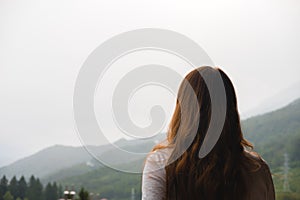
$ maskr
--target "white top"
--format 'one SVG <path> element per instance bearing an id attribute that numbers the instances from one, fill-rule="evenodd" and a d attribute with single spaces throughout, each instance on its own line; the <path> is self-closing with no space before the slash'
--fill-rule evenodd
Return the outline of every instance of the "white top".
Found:
<path id="1" fill-rule="evenodd" d="M 164 168 L 169 157 L 172 151 L 171 148 L 163 148 L 165 149 L 161 149 L 155 150 L 156 151 L 150 153 L 145 162 L 142 179 L 142 200 L 160 200 L 164 199 L 166 191 L 165 185 L 166 181 L 166 173 L 165 168 Z"/>

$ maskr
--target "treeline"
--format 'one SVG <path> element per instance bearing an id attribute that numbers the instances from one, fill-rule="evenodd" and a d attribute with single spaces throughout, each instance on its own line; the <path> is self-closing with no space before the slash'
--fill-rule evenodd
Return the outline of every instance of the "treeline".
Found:
<path id="1" fill-rule="evenodd" d="M 44 188 L 39 179 L 34 177 L 35 176 L 31 176 L 28 183 L 27 182 L 23 175 L 19 180 L 14 176 L 10 181 L 7 179 L 5 175 L 1 178 L 0 183 L 0 200 L 55 200 L 60 198 L 63 194 L 63 190 L 61 185 L 57 185 L 54 181 L 54 183 L 48 183 L 45 188 Z"/>

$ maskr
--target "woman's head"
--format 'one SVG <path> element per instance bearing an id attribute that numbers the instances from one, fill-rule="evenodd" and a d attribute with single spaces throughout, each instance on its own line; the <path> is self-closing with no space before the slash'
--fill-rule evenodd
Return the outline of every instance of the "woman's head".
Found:
<path id="1" fill-rule="evenodd" d="M 221 69 L 204 66 L 196 69 L 188 74 L 182 82 L 178 92 L 175 110 L 169 127 L 168 140 L 170 144 L 177 144 L 177 148 L 179 148 L 179 144 L 193 137 L 194 147 L 195 148 L 199 149 L 208 131 L 209 125 L 222 126 L 220 130 L 223 133 L 215 134 L 222 139 L 218 140 L 219 144 L 215 146 L 214 151 L 222 150 L 228 150 L 228 148 L 239 148 L 240 150 L 242 144 L 249 145 L 243 138 L 240 128 L 240 121 L 238 112 L 236 95 L 232 83 L 226 74 Z M 223 99 L 221 94 L 222 90 L 218 90 L 215 86 L 220 78 L 226 95 Z M 212 98 L 214 98 L 214 107 L 212 107 Z M 219 121 L 219 125 L 215 123 Z M 195 102 L 195 95 L 197 102 Z"/>
<path id="2" fill-rule="evenodd" d="M 252 145 L 243 138 L 238 111 L 236 96 L 233 85 L 228 76 L 220 68 L 204 67 L 200 67 L 190 72 L 184 79 L 179 88 L 175 110 L 169 127 L 167 139 L 169 147 L 173 147 L 173 151 L 169 159 L 169 164 L 165 167 L 167 176 L 167 199 L 173 199 L 172 195 L 176 195 L 177 199 L 208 199 L 240 199 L 242 195 L 245 191 L 241 168 L 250 168 L 256 164 L 254 161 L 246 157 L 244 153 L 244 147 L 252 148 Z M 203 158 L 199 158 L 198 153 L 201 147 L 206 145 L 206 136 L 209 138 L 218 136 L 216 142 L 207 155 Z M 225 100 L 219 101 L 223 95 L 219 94 L 222 90 L 213 89 L 220 77 L 222 82 L 223 91 L 225 91 Z M 212 132 L 208 132 L 209 126 L 215 127 L 220 126 L 220 133 Z M 217 103 L 212 104 L 212 99 Z M 158 146 L 153 149 L 163 148 Z"/>

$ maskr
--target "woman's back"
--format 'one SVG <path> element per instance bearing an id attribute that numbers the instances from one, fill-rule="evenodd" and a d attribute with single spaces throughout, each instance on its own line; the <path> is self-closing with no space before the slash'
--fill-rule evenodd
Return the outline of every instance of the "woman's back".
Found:
<path id="1" fill-rule="evenodd" d="M 166 148 L 158 149 L 150 153 L 146 160 L 143 174 L 142 183 L 142 200 L 160 200 L 165 199 L 166 195 L 166 174 L 165 167 L 173 149 L 168 147 Z M 245 170 L 243 174 L 247 177 L 244 178 L 249 181 L 246 182 L 246 186 L 248 190 L 247 196 L 245 200 L 275 200 L 275 193 L 272 179 L 270 171 L 268 166 L 265 161 L 255 154 L 245 151 L 246 155 L 256 160 L 260 165 L 259 169 L 251 172 Z M 173 198 L 176 199 L 176 197 Z"/>

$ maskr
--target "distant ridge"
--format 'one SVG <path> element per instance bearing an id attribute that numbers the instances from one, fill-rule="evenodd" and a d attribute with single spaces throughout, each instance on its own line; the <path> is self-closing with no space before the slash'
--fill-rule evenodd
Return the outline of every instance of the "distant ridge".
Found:
<path id="1" fill-rule="evenodd" d="M 289 153 L 291 161 L 296 161 L 300 160 L 300 156 L 297 155 L 300 150 L 300 99 L 297 99 L 288 105 L 282 108 L 254 117 L 252 117 L 242 122 L 242 126 L 245 137 L 255 144 L 255 148 L 257 151 L 262 153 L 263 157 L 269 162 L 272 167 L 277 167 L 283 163 L 283 157 L 284 153 Z"/>
<path id="2" fill-rule="evenodd" d="M 250 117 L 252 117 L 263 114 L 279 109 L 288 105 L 292 102 L 296 101 L 295 100 L 300 98 L 300 82 L 298 82 L 283 90 L 279 92 L 275 95 L 269 98 L 268 98 L 254 108 L 240 114 L 242 119 L 246 119 Z"/>
<path id="3" fill-rule="evenodd" d="M 44 149 L 30 156 L 21 159 L 9 165 L 0 168 L 0 176 L 5 175 L 9 178 L 15 175 L 19 177 L 23 175 L 28 178 L 33 174 L 42 179 L 56 179 L 53 177 L 61 178 L 78 174 L 84 173 L 102 165 L 99 161 L 94 158 L 88 153 L 84 147 L 74 147 L 59 145 L 55 145 Z M 149 141 L 144 141 L 128 140 L 123 138 L 116 141 L 115 145 L 129 151 L 138 151 L 147 153 L 153 146 L 156 140 L 162 140 L 165 136 L 164 134 L 160 134 Z M 93 154 L 104 159 L 112 160 L 113 163 L 117 164 L 121 164 L 125 162 L 134 161 L 125 157 L 114 160 L 115 151 L 113 151 L 111 145 L 102 145 L 100 146 L 89 146 L 88 148 L 92 150 Z"/>
<path id="4" fill-rule="evenodd" d="M 291 161 L 295 161 L 299 157 L 295 146 L 300 145 L 300 99 L 298 99 L 284 107 L 268 113 L 247 119 L 242 121 L 242 126 L 245 137 L 249 140 L 254 143 L 256 149 L 270 163 L 272 167 L 276 167 L 280 165 L 283 158 L 282 153 L 286 152 L 290 153 Z M 45 180 L 57 180 L 63 178 L 86 173 L 100 167 L 101 163 L 93 158 L 88 153 L 83 147 L 71 147 L 59 145 L 55 145 L 30 156 L 19 160 L 7 166 L 0 168 L 0 176 L 5 174 L 8 177 L 25 175 L 27 177 L 33 174 Z M 160 134 L 151 141 L 141 141 L 121 139 L 114 143 L 128 151 L 139 152 L 149 152 L 156 142 L 162 140 L 167 136 L 164 134 Z M 116 159 L 115 151 L 107 145 L 101 146 L 90 146 L 96 154 L 103 157 L 101 158 L 110 159 L 116 165 L 138 161 L 125 157 Z"/>
<path id="5" fill-rule="evenodd" d="M 15 175 L 18 177 L 23 176 L 28 177 L 33 174 L 36 176 L 41 178 L 60 170 L 66 168 L 91 160 L 91 156 L 85 151 L 83 147 L 74 147 L 59 145 L 55 145 L 44 149 L 30 156 L 21 159 L 9 165 L 0 168 L 0 175 L 5 175 L 9 178 Z M 97 147 L 90 147 L 92 148 L 99 149 L 99 153 L 106 150 L 105 146 Z"/>

